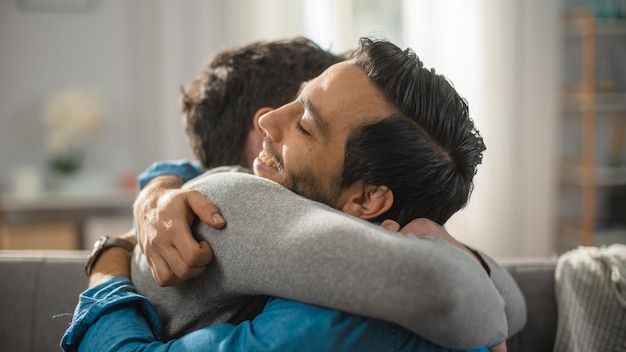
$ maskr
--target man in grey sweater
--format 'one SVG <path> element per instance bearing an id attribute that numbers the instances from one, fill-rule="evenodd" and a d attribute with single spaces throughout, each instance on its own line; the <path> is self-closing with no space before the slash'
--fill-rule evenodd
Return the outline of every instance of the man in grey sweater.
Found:
<path id="1" fill-rule="evenodd" d="M 283 272 L 279 275 L 276 266 L 271 272 L 276 275 L 270 279 L 260 273 L 259 275 L 254 275 L 255 277 L 246 276 L 246 279 L 239 278 L 235 280 L 245 281 L 245 284 L 240 283 L 236 284 L 240 286 L 236 289 L 229 287 L 226 283 L 223 287 L 221 284 L 216 284 L 216 290 L 222 290 L 224 294 L 249 293 L 262 293 L 297 299 L 312 303 L 323 304 L 331 307 L 368 315 L 394 321 L 402 324 L 404 321 L 404 326 L 409 326 L 414 329 L 415 325 L 411 326 L 411 323 L 406 323 L 411 318 L 407 318 L 409 310 L 405 311 L 406 315 L 402 316 L 402 312 L 394 311 L 394 313 L 398 316 L 389 318 L 389 310 L 385 310 L 387 305 L 379 304 L 386 298 L 384 297 L 390 298 L 386 292 L 385 295 L 377 296 L 373 294 L 367 297 L 373 302 L 375 302 L 380 306 L 380 311 L 370 313 L 367 309 L 363 310 L 359 310 L 358 306 L 362 306 L 362 303 L 358 303 L 351 305 L 347 302 L 337 303 L 337 301 L 330 301 L 325 300 L 325 297 L 332 294 L 333 287 L 325 286 L 321 286 L 325 289 L 318 290 L 312 289 L 311 286 L 320 287 L 316 285 L 306 285 L 299 286 L 289 282 L 292 276 L 303 277 L 298 274 L 303 271 L 296 266 L 293 269 L 294 275 L 289 275 L 289 272 Z M 336 199 L 335 194 L 339 193 L 335 190 L 325 191 L 323 186 L 319 181 L 316 185 L 315 181 L 307 183 L 306 179 L 309 174 L 313 174 L 329 164 L 323 163 L 313 170 L 308 170 L 305 172 L 298 170 L 286 179 L 281 179 L 282 175 L 277 175 L 272 170 L 276 161 L 278 160 L 282 161 L 279 156 L 267 157 L 267 154 L 271 148 L 270 146 L 267 151 L 262 154 L 258 160 L 260 167 L 256 171 L 261 174 L 269 170 L 269 174 L 263 175 L 264 176 L 271 179 L 274 177 L 276 181 L 284 185 L 286 185 L 297 192 L 308 197 L 322 201 L 336 208 L 340 208 L 345 211 L 354 215 L 367 219 L 374 219 L 380 216 L 378 214 L 387 214 L 388 209 L 381 213 L 372 213 L 372 209 L 377 209 L 378 205 L 372 207 L 371 203 L 363 204 L 365 203 L 347 202 Z M 174 326 L 171 331 L 174 335 L 179 334 L 186 329 L 195 328 L 207 323 L 214 322 L 224 321 L 224 317 L 219 315 L 225 310 L 223 308 L 221 313 L 215 310 L 213 315 L 205 315 L 203 320 L 198 320 L 200 317 L 195 317 L 195 321 L 187 316 L 180 314 L 180 306 L 171 302 L 176 302 L 176 299 L 172 300 L 166 296 L 161 295 L 163 292 L 159 292 L 158 296 L 150 299 L 154 302 L 166 302 L 170 307 L 169 313 L 178 313 L 176 314 L 171 314 L 168 318 L 175 322 L 170 326 Z M 508 299 L 514 303 L 516 299 L 519 301 L 520 297 L 516 296 L 517 292 L 515 290 L 516 288 L 512 282 L 506 282 L 511 279 L 502 271 L 500 267 L 491 262 L 492 270 L 496 268 L 496 273 L 492 272 L 492 275 L 496 284 L 500 283 L 501 290 Z M 337 239 L 333 239 L 333 241 L 337 242 L 333 248 L 350 248 L 350 243 L 361 243 L 366 236 L 362 235 L 362 229 L 352 229 L 349 225 L 351 220 L 339 222 L 345 227 L 342 227 L 344 232 L 355 234 L 355 237 L 345 236 L 339 236 L 343 241 L 337 241 Z M 388 196 L 395 193 L 384 187 L 379 188 L 374 188 L 372 193 L 364 192 L 355 198 L 365 197 L 373 195 L 375 196 L 376 204 L 381 204 L 381 200 L 382 198 L 382 204 L 387 203 L 393 203 L 393 195 L 390 202 Z M 368 295 L 369 291 L 358 285 L 358 281 L 353 282 L 354 286 L 347 285 L 346 287 L 340 285 L 339 287 L 345 287 L 342 290 L 335 288 L 337 292 L 345 292 L 345 296 L 350 296 L 357 292 L 361 293 L 361 296 Z M 243 260 L 235 261 L 234 265 L 244 263 L 249 263 L 246 265 L 251 265 L 251 263 L 258 263 L 257 260 L 263 262 L 263 258 L 259 258 L 260 252 L 248 252 L 243 249 L 242 257 L 238 258 L 248 258 L 248 260 Z M 199 312 L 198 307 L 211 307 L 211 303 L 218 303 L 224 296 L 208 294 L 203 294 L 202 297 L 210 299 L 205 306 L 199 302 L 194 312 Z M 304 226 L 299 233 L 304 236 L 311 236 L 311 238 L 316 238 L 315 234 L 321 231 L 320 229 L 314 229 L 309 223 L 309 226 Z M 381 258 L 387 258 L 387 261 L 397 260 L 398 262 L 402 262 L 402 257 L 391 252 L 385 252 L 384 250 L 380 252 L 386 254 Z M 450 214 L 450 210 L 445 210 L 439 214 L 429 214 L 434 218 L 439 217 L 439 221 L 445 221 Z M 411 292 L 411 288 L 402 286 L 401 282 L 397 282 L 393 285 L 387 285 L 382 287 L 391 287 L 402 288 L 402 290 L 395 290 L 408 293 Z M 210 195 L 213 197 L 217 197 L 208 190 L 206 186 L 200 183 L 196 183 L 196 187 L 202 190 L 205 196 Z M 330 283 L 336 284 L 340 282 L 345 283 L 350 282 L 350 280 L 344 280 L 343 282 L 340 274 L 338 278 L 331 275 Z M 357 256 L 361 256 L 363 252 L 355 251 L 353 252 L 349 252 L 343 255 L 344 257 Z M 469 189 L 466 189 L 467 193 L 464 200 L 462 198 L 460 206 L 457 204 L 451 208 L 458 207 L 452 210 L 455 211 L 464 204 L 469 193 Z M 296 219 L 299 218 L 299 214 L 292 212 L 285 214 L 288 218 Z M 514 331 L 519 328 L 519 322 L 523 322 L 524 318 L 518 319 L 515 322 L 512 327 Z M 400 301 L 410 303 L 406 298 L 400 298 L 393 296 L 390 301 Z M 138 288 L 140 292 L 152 292 L 154 291 L 141 287 L 142 284 L 138 284 Z M 327 173 L 332 173 L 333 169 L 339 170 L 339 168 L 331 164 L 330 168 L 326 167 Z M 213 269 L 223 267 L 224 263 L 223 261 L 218 261 L 213 267 Z M 307 106 L 307 101 L 300 101 L 299 103 L 304 106 L 304 109 L 311 109 L 311 106 Z M 214 281 L 214 283 L 221 282 L 233 283 L 232 278 L 229 282 L 228 279 L 223 278 L 219 281 Z M 386 261 L 380 261 L 379 259 L 380 268 L 386 268 Z M 422 326 L 412 331 L 424 334 Z M 250 283 L 260 281 L 262 289 Z M 226 313 L 226 316 L 232 318 L 233 311 L 232 309 Z M 211 244 L 215 249 L 216 244 L 214 243 L 219 239 L 212 238 Z M 236 237 L 231 235 L 221 234 L 222 238 Z M 410 218 L 405 217 L 402 221 L 402 224 L 406 224 Z M 280 226 L 276 226 L 275 233 L 281 233 Z M 326 157 L 328 157 L 330 153 L 325 153 L 324 157 L 319 157 L 321 161 Z M 274 127 L 268 125 L 264 130 L 269 131 Z M 294 205 L 286 207 L 288 209 L 296 209 L 298 208 Z M 317 113 L 317 111 L 310 111 L 314 122 L 315 118 L 313 113 Z M 331 268 L 326 268 L 324 273 L 332 272 Z M 149 270 L 145 267 L 143 269 L 144 276 Z M 413 213 L 424 214 L 422 209 Z M 241 291 L 241 287 L 247 287 L 247 291 Z M 383 196 L 378 200 L 376 193 Z M 290 222 L 281 220 L 282 225 Z M 336 202 L 337 201 L 343 202 L 340 207 Z M 395 204 L 403 204 L 402 201 L 396 201 Z M 293 294 L 294 293 L 289 294 L 289 290 L 299 293 Z M 436 321 L 437 317 L 432 317 L 432 322 Z M 268 117 L 266 121 L 271 121 L 275 120 Z M 520 309 L 515 312 L 515 308 L 510 311 L 513 312 L 518 313 Z M 437 338 L 428 336 L 433 340 L 437 341 Z M 340 300 L 346 300 L 346 297 L 340 297 Z M 257 236 L 252 239 L 258 239 L 263 237 Z M 187 324 L 183 329 L 180 324 Z M 223 198 L 221 204 L 227 203 Z M 274 253 L 280 253 L 279 249 L 274 251 Z M 278 131 L 277 134 L 282 134 L 284 131 Z M 375 228 L 374 233 L 381 230 Z M 239 266 L 237 270 L 241 272 L 241 266 Z M 199 292 L 196 290 L 191 290 L 188 292 Z M 298 126 L 299 129 L 304 129 L 303 126 Z M 437 326 L 439 325 L 434 323 L 430 326 Z M 223 212 L 223 205 L 219 205 Z M 186 285 L 187 289 L 193 285 Z M 319 127 L 314 124 L 310 127 Z M 473 176 L 473 169 L 472 174 L 469 178 L 471 183 L 471 176 Z M 293 258 L 297 261 L 298 255 Z M 358 302 L 358 300 L 353 300 L 352 303 Z M 253 229 L 255 224 L 250 224 Z M 305 184 L 304 188 L 298 188 Z M 234 248 L 231 248 L 230 252 L 234 251 Z M 264 276 L 264 280 L 258 279 Z M 512 308 L 509 304 L 506 308 Z M 422 315 L 422 321 L 426 321 Z M 250 209 L 243 212 L 248 213 Z M 245 241 L 244 243 L 250 243 L 250 241 Z M 419 275 L 413 276 L 417 279 Z M 419 283 L 424 281 L 416 280 Z M 279 116 L 279 120 L 284 114 Z M 250 228 L 248 228 L 248 232 L 251 232 Z M 457 246 L 460 248 L 465 248 L 462 246 Z M 367 276 L 372 276 L 368 272 Z M 302 121 L 306 120 L 303 116 Z M 291 203 L 286 201 L 285 203 L 289 204 Z M 396 216 L 391 216 L 392 218 L 396 218 Z M 489 297 L 489 295 L 485 295 L 484 297 Z M 211 301 L 212 299 L 216 299 L 216 301 Z M 401 199 L 402 195 L 397 198 Z M 316 106 L 313 110 L 317 110 Z M 316 164 L 314 160 L 312 164 Z M 279 162 L 278 166 L 282 166 Z M 304 178 L 305 182 L 301 182 Z M 361 187 L 364 185 L 360 185 L 357 187 Z M 257 229 L 260 225 L 256 225 Z M 383 238 L 384 236 L 377 234 Z M 276 248 L 280 248 L 277 244 Z M 500 275 L 502 279 L 498 279 Z M 136 283 L 138 280 L 134 278 Z M 300 296 L 303 292 L 304 296 Z M 307 297 L 306 293 L 310 293 Z M 239 202 L 240 206 L 243 203 Z M 370 230 L 371 226 L 367 228 Z M 208 197 L 211 199 L 216 200 L 210 197 Z M 431 317 L 427 320 L 430 321 Z M 295 165 L 293 162 L 291 165 Z M 401 212 L 397 212 L 399 215 Z M 271 238 L 277 238 L 275 236 Z M 297 250 L 296 253 L 300 253 Z M 436 292 L 438 290 L 432 290 Z M 265 124 L 270 125 L 271 123 Z M 311 132 L 305 131 L 307 133 Z M 225 309 L 227 311 L 230 309 Z M 210 277 L 211 275 L 206 276 Z"/>

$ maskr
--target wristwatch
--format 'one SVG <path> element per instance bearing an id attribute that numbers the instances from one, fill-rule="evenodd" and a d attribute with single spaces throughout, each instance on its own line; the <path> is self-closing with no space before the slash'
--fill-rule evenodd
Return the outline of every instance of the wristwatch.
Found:
<path id="1" fill-rule="evenodd" d="M 88 258 L 87 262 L 85 266 L 85 273 L 90 277 L 92 269 L 100 255 L 106 250 L 113 247 L 119 247 L 124 249 L 132 253 L 134 246 L 131 242 L 120 238 L 114 238 L 104 235 L 95 242 Z"/>

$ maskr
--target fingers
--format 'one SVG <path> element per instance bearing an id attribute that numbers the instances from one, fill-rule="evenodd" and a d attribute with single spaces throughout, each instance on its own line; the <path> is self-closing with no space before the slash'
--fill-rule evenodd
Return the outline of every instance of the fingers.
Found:
<path id="1" fill-rule="evenodd" d="M 198 276 L 206 270 L 207 265 L 192 266 L 186 263 L 185 259 L 175 247 L 169 247 L 161 254 L 157 254 L 153 253 L 150 257 L 149 264 L 155 281 L 161 286 L 170 286 L 179 284 L 188 279 Z M 196 244 L 198 250 L 203 258 L 203 261 L 207 262 L 207 257 L 209 263 L 212 258 L 212 251 L 205 241 L 203 246 Z"/>
<path id="2" fill-rule="evenodd" d="M 153 253 L 149 255 L 146 253 L 146 258 L 148 262 L 152 275 L 156 283 L 160 286 L 171 286 L 179 284 L 184 281 L 176 276 L 162 256 Z"/>
<path id="3" fill-rule="evenodd" d="M 393 220 L 389 219 L 384 220 L 380 225 L 382 227 L 390 231 L 395 232 L 399 232 L 403 234 L 412 234 L 417 236 L 421 236 L 430 235 L 434 233 L 441 232 L 446 232 L 442 227 L 430 220 L 425 218 L 419 218 L 413 220 L 402 228 L 401 229 L 399 223 Z"/>
<path id="4" fill-rule="evenodd" d="M 183 266 L 194 267 L 209 265 L 213 258 L 212 251 L 206 240 L 199 243 L 192 237 L 190 232 L 174 237 L 173 246 L 168 254 L 172 254 L 167 257 L 172 259 L 167 261 L 172 264 L 172 269 L 176 272 L 184 272 Z M 180 261 L 182 264 L 173 263 Z"/>
<path id="5" fill-rule="evenodd" d="M 175 285 L 187 279 L 197 276 L 206 270 L 206 266 L 211 262 L 213 257 L 211 248 L 207 242 L 198 243 L 192 236 L 190 226 L 196 214 L 204 222 L 215 228 L 223 228 L 226 224 L 217 207 L 199 192 L 194 190 L 174 189 L 163 187 L 153 187 L 135 202 L 134 211 L 139 241 L 155 280 L 161 286 Z"/>
<path id="6" fill-rule="evenodd" d="M 191 236 L 189 228 L 184 231 L 182 231 L 173 237 L 168 238 L 172 241 L 160 242 L 155 241 L 149 246 L 154 252 L 145 255 L 149 260 L 149 264 L 156 282 L 162 286 L 167 286 L 176 285 L 187 279 L 195 277 L 199 275 L 206 270 L 207 265 L 211 262 L 213 257 L 211 248 L 205 240 L 199 243 Z"/>
<path id="7" fill-rule="evenodd" d="M 379 225 L 389 231 L 396 232 L 398 232 L 400 229 L 400 225 L 396 221 L 389 219 L 385 220 Z"/>
<path id="8" fill-rule="evenodd" d="M 446 231 L 442 227 L 430 220 L 425 218 L 419 218 L 413 220 L 406 225 L 398 231 L 404 234 L 412 234 L 418 236 L 432 236 L 441 235 L 441 233 Z"/>
<path id="9" fill-rule="evenodd" d="M 214 228 L 223 228 L 226 224 L 224 219 L 220 212 L 218 207 L 202 195 L 200 192 L 195 191 L 189 193 L 187 199 L 188 204 L 191 209 L 200 219 L 203 222 Z"/>

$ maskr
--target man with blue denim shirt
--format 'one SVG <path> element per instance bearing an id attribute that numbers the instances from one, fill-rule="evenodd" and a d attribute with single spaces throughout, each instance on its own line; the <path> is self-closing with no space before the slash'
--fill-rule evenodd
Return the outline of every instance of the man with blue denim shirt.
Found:
<path id="1" fill-rule="evenodd" d="M 263 313 L 251 321 L 247 321 L 238 325 L 220 324 L 198 330 L 179 339 L 159 343 L 159 322 L 157 313 L 146 299 L 134 293 L 129 279 L 123 276 L 117 276 L 87 290 L 81 295 L 77 313 L 85 315 L 75 320 L 61 341 L 64 351 L 188 351 L 309 351 L 313 352 L 322 351 L 456 351 L 436 346 L 393 324 L 339 312 L 297 302 L 275 298 L 269 301 Z"/>
<path id="2" fill-rule="evenodd" d="M 272 159 L 268 159 L 268 157 L 266 156 L 261 156 L 260 158 L 263 165 L 260 167 L 264 168 L 263 172 L 268 172 L 268 170 L 274 168 L 275 164 L 278 157 L 279 156 L 274 156 L 276 160 Z M 298 190 L 302 193 L 306 193 L 308 190 L 304 189 L 306 190 Z M 273 152 L 268 150 L 266 152 L 267 153 Z M 287 182 L 291 182 L 291 180 L 287 180 Z M 326 195 L 322 195 L 322 197 L 326 197 Z M 387 191 L 382 192 L 386 194 Z M 271 176 L 267 178 L 272 178 L 272 176 Z"/>

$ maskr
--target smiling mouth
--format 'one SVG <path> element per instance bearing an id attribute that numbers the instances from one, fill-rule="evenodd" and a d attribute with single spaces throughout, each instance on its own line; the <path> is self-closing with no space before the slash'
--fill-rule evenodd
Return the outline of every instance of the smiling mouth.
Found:
<path id="1" fill-rule="evenodd" d="M 263 142 L 262 149 L 256 159 L 264 166 L 268 168 L 275 168 L 282 176 L 284 169 L 282 163 L 277 153 L 274 151 L 272 141 L 266 134 Z"/>
<path id="2" fill-rule="evenodd" d="M 278 163 L 275 157 L 272 156 L 267 152 L 264 149 L 259 153 L 258 158 L 262 163 L 263 164 L 268 167 L 277 167 Z"/>

